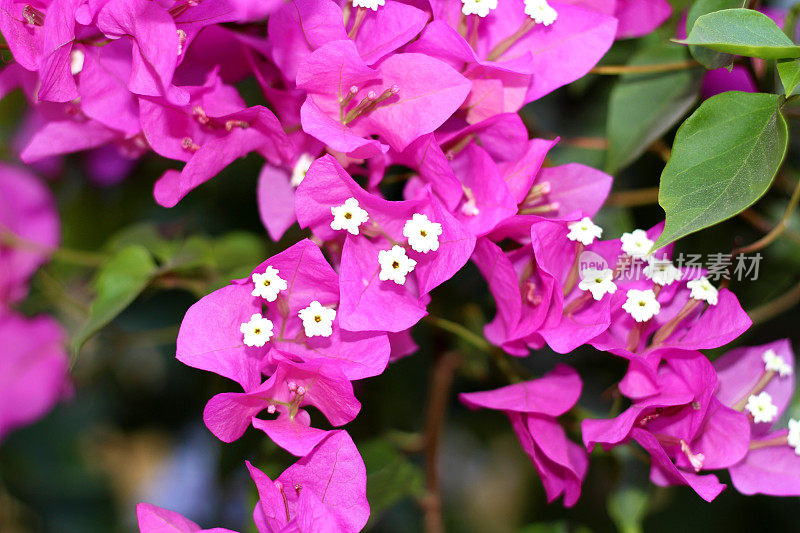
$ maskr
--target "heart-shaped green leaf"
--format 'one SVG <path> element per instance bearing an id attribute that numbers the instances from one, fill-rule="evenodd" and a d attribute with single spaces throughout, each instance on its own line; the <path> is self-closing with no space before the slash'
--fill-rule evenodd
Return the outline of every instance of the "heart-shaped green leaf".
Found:
<path id="1" fill-rule="evenodd" d="M 793 59 L 778 60 L 777 68 L 781 82 L 784 88 L 784 94 L 790 96 L 797 92 L 797 87 L 800 82 L 800 61 Z"/>
<path id="2" fill-rule="evenodd" d="M 741 8 L 746 4 L 746 0 L 699 0 L 691 6 L 688 12 L 686 22 L 686 34 L 689 35 L 697 19 L 701 16 L 721 10 L 736 8 Z M 733 55 L 719 52 L 699 46 L 689 46 L 690 52 L 695 59 L 708 69 L 715 69 L 731 65 L 733 61 Z"/>
<path id="3" fill-rule="evenodd" d="M 753 204 L 768 190 L 786 152 L 788 132 L 786 123 L 780 112 L 781 97 L 777 95 L 731 91 L 719 94 L 704 102 L 679 128 L 675 138 L 671 157 L 661 176 L 659 202 L 666 213 L 666 226 L 655 247 L 662 247 L 682 237 L 730 218 Z"/>
<path id="4" fill-rule="evenodd" d="M 796 46 L 770 18 L 760 12 L 748 9 L 726 9 L 700 16 L 695 22 L 687 39 L 678 42 L 684 44 L 701 46 L 723 53 L 766 59 L 800 58 L 800 46 Z"/>
<path id="5" fill-rule="evenodd" d="M 86 341 L 123 311 L 146 288 L 156 271 L 157 267 L 150 252 L 140 245 L 130 245 L 119 250 L 106 262 L 99 269 L 93 284 L 96 292 L 96 300 L 91 304 L 89 320 L 79 332 L 72 338 L 72 349 L 75 356 Z"/>

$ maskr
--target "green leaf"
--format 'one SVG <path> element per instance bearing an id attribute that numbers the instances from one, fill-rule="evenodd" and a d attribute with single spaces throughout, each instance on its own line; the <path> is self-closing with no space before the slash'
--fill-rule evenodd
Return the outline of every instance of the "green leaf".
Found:
<path id="1" fill-rule="evenodd" d="M 139 245 L 131 245 L 119 250 L 105 263 L 101 266 L 97 273 L 93 284 L 96 294 L 96 299 L 91 305 L 88 323 L 72 339 L 72 351 L 76 356 L 83 345 L 88 339 L 122 312 L 146 288 L 156 271 L 157 267 L 150 253 L 143 247 Z"/>
<path id="2" fill-rule="evenodd" d="M 696 20 L 701 16 L 721 10 L 732 8 L 742 8 L 747 3 L 740 0 L 699 0 L 692 5 L 687 15 L 686 26 L 686 34 L 690 34 Z M 733 61 L 733 55 L 716 51 L 698 46 L 693 45 L 689 47 L 691 55 L 699 62 L 708 69 L 715 69 L 731 65 Z"/>
<path id="3" fill-rule="evenodd" d="M 620 533 L 643 533 L 643 522 L 649 506 L 649 499 L 648 495 L 639 489 L 628 488 L 616 491 L 611 494 L 607 502 L 607 508 L 609 516 L 614 522 L 617 528 Z"/>
<path id="4" fill-rule="evenodd" d="M 695 22 L 687 39 L 674 41 L 684 44 L 703 46 L 719 52 L 765 59 L 800 58 L 800 46 L 796 46 L 769 17 L 757 11 L 746 9 L 726 9 L 700 16 Z"/>
<path id="5" fill-rule="evenodd" d="M 394 445 L 384 439 L 376 439 L 359 446 L 367 471 L 367 498 L 370 503 L 371 513 L 370 522 L 374 523 L 382 513 L 395 504 L 406 498 L 420 496 L 424 490 L 423 474 L 418 466 L 408 461 L 405 456 L 400 453 Z"/>
<path id="6" fill-rule="evenodd" d="M 666 227 L 654 247 L 661 247 L 689 234 L 728 219 L 750 206 L 766 192 L 783 160 L 787 147 L 787 125 L 779 109 L 783 98 L 776 95 L 730 91 L 717 95 L 704 102 L 679 128 L 675 138 L 671 157 L 661 176 L 659 202 L 666 213 Z"/>
<path id="7" fill-rule="evenodd" d="M 269 255 L 265 240 L 251 233 L 243 232 L 233 232 L 216 239 L 212 244 L 210 252 L 216 268 L 220 272 L 231 278 L 250 276 L 252 269 L 260 263 Z"/>
<path id="8" fill-rule="evenodd" d="M 606 159 L 606 171 L 613 174 L 636 159 L 656 140 L 680 120 L 695 102 L 700 85 L 700 71 L 695 69 L 647 74 L 629 74 L 621 76 L 610 95 L 607 128 L 608 147 Z M 668 43 L 664 43 L 640 51 L 631 58 L 628 65 L 641 65 L 682 61 L 686 59 L 685 48 Z"/>
<path id="9" fill-rule="evenodd" d="M 788 96 L 795 95 L 798 84 L 800 84 L 800 61 L 793 59 L 786 59 L 777 61 L 777 68 L 780 79 L 784 89 L 784 94 Z"/>

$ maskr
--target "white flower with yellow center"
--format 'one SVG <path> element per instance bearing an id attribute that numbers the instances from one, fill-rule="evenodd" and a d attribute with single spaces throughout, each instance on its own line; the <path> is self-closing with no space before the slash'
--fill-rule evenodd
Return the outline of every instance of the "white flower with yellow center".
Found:
<path id="1" fill-rule="evenodd" d="M 378 259 L 381 269 L 379 275 L 379 279 L 383 281 L 391 280 L 400 285 L 404 285 L 408 274 L 413 271 L 417 263 L 416 261 L 408 257 L 404 248 L 395 244 L 390 250 L 381 250 L 378 255 Z"/>
<path id="2" fill-rule="evenodd" d="M 361 208 L 358 202 L 355 198 L 351 197 L 346 200 L 342 205 L 336 206 L 331 208 L 331 212 L 334 218 L 330 225 L 333 230 L 345 230 L 354 235 L 358 235 L 360 225 L 366 222 L 369 218 L 367 211 Z"/>
<path id="3" fill-rule="evenodd" d="M 270 339 L 273 335 L 273 323 L 269 319 L 262 317 L 261 313 L 257 313 L 252 315 L 249 321 L 241 324 L 240 330 L 244 335 L 244 344 L 253 347 L 263 347 Z"/>
<path id="4" fill-rule="evenodd" d="M 332 335 L 332 325 L 336 315 L 336 310 L 322 306 L 319 301 L 311 301 L 309 306 L 299 311 L 297 316 L 302 320 L 306 336 L 309 337 L 317 336 L 328 337 Z"/>
<path id="5" fill-rule="evenodd" d="M 633 317 L 636 322 L 646 322 L 658 314 L 661 308 L 660 304 L 656 299 L 655 293 L 651 289 L 643 290 L 631 289 L 626 292 L 627 299 L 622 308 Z"/>
<path id="6" fill-rule="evenodd" d="M 409 245 L 417 252 L 422 253 L 427 253 L 430 251 L 437 251 L 439 247 L 439 237 L 442 233 L 442 228 L 441 224 L 430 221 L 427 216 L 423 214 L 415 213 L 405 224 L 403 230 L 403 234 L 408 240 Z"/>
<path id="7" fill-rule="evenodd" d="M 462 8 L 462 13 L 465 15 L 469 15 L 473 14 L 481 17 L 485 17 L 493 10 L 497 8 L 498 0 L 462 0 L 463 5 Z"/>
<path id="8" fill-rule="evenodd" d="M 362 7 L 370 9 L 377 11 L 378 7 L 385 5 L 385 0 L 353 0 L 352 4 L 354 8 L 355 7 Z"/>
<path id="9" fill-rule="evenodd" d="M 795 449 L 795 453 L 800 456 L 800 421 L 794 419 L 790 419 L 788 423 L 789 432 L 787 436 L 787 444 Z"/>
<path id="10" fill-rule="evenodd" d="M 568 224 L 569 233 L 567 234 L 567 238 L 572 241 L 576 241 L 586 246 L 591 244 L 602 235 L 602 228 L 594 224 L 592 220 L 588 217 L 585 217 L 578 221 Z"/>
<path id="11" fill-rule="evenodd" d="M 718 291 L 710 282 L 706 277 L 702 277 L 695 280 L 692 280 L 687 283 L 687 288 L 691 289 L 690 297 L 699 300 L 708 302 L 711 305 L 716 305 L 718 302 Z"/>
<path id="12" fill-rule="evenodd" d="M 786 362 L 784 358 L 779 355 L 773 350 L 769 348 L 762 356 L 762 360 L 764 361 L 766 370 L 776 372 L 782 377 L 790 376 L 793 372 L 792 367 Z"/>
<path id="13" fill-rule="evenodd" d="M 763 391 L 757 395 L 750 395 L 748 399 L 745 407 L 752 416 L 755 423 L 771 422 L 778 416 L 778 407 L 773 402 L 770 394 L 765 391 Z"/>
<path id="14" fill-rule="evenodd" d="M 293 187 L 297 187 L 301 184 L 314 160 L 314 159 L 309 153 L 303 153 L 298 158 L 292 171 L 291 180 L 290 182 Z"/>
<path id="15" fill-rule="evenodd" d="M 630 233 L 623 233 L 621 239 L 622 251 L 634 258 L 646 258 L 654 245 L 654 241 L 650 240 L 644 230 L 638 229 Z"/>
<path id="16" fill-rule="evenodd" d="M 613 280 L 614 272 L 610 269 L 605 269 L 599 270 L 591 268 L 587 268 L 581 272 L 581 280 L 578 285 L 579 289 L 585 291 L 590 291 L 595 301 L 600 301 L 605 294 L 615 294 L 617 287 Z"/>
<path id="17" fill-rule="evenodd" d="M 548 4 L 546 0 L 525 0 L 525 14 L 531 17 L 537 24 L 541 24 L 545 26 L 549 26 L 556 21 L 558 15 L 557 11 Z"/>
<path id="18" fill-rule="evenodd" d="M 280 291 L 287 289 L 287 282 L 279 276 L 279 271 L 272 266 L 268 266 L 263 274 L 253 273 L 252 278 L 254 285 L 253 291 L 251 292 L 252 296 L 260 297 L 269 302 L 275 301 Z"/>
<path id="19" fill-rule="evenodd" d="M 681 271 L 673 265 L 671 261 L 665 258 L 659 259 L 651 256 L 648 260 L 648 265 L 644 268 L 643 272 L 645 276 L 656 284 L 662 286 L 667 286 L 681 279 L 682 275 Z"/>

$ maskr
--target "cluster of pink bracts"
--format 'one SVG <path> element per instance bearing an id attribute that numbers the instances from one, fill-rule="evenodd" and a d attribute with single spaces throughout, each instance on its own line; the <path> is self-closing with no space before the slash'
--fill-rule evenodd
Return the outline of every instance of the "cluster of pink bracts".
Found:
<path id="1" fill-rule="evenodd" d="M 671 14 L 665 0 L 487 0 L 0 0 L 0 28 L 15 59 L 0 72 L 0 97 L 20 86 L 33 105 L 17 140 L 22 161 L 44 167 L 68 152 L 89 151 L 103 162 L 93 166 L 97 179 L 113 181 L 149 150 L 186 165 L 166 172 L 155 184 L 155 200 L 168 208 L 240 157 L 258 151 L 266 160 L 258 182 L 258 205 L 267 230 L 276 241 L 296 221 L 314 235 L 263 262 L 247 277 L 204 297 L 186 313 L 176 346 L 180 362 L 235 380 L 243 391 L 213 396 L 203 414 L 207 426 L 221 441 L 232 442 L 252 425 L 300 460 L 274 481 L 248 464 L 261 498 L 253 514 L 259 531 L 360 531 L 369 517 L 364 463 L 346 431 L 316 429 L 305 407 L 313 406 L 335 427 L 351 421 L 361 409 L 350 382 L 382 373 L 390 361 L 416 351 L 409 330 L 425 315 L 430 291 L 453 276 L 471 258 L 486 279 L 497 304 L 497 316 L 485 329 L 487 340 L 520 358 L 545 345 L 565 355 L 584 343 L 629 361 L 629 370 L 617 387 L 632 405 L 615 419 L 582 421 L 583 446 L 568 440 L 557 418 L 575 406 L 583 384 L 574 369 L 562 364 L 539 379 L 460 397 L 468 407 L 503 410 L 540 475 L 549 500 L 561 496 L 568 507 L 577 501 L 593 445 L 609 448 L 636 440 L 652 457 L 651 480 L 658 485 L 686 484 L 710 501 L 725 487 L 710 470 L 728 469 L 737 489 L 746 494 L 800 495 L 800 422 L 790 421 L 788 430 L 772 428 L 792 398 L 794 359 L 788 341 L 734 350 L 712 364 L 697 350 L 719 347 L 737 338 L 751 323 L 733 294 L 675 268 L 666 249 L 650 253 L 660 227 L 605 241 L 591 219 L 608 195 L 612 177 L 580 164 L 542 167 L 553 140 L 531 139 L 517 112 L 527 103 L 587 74 L 617 39 L 648 34 Z M 50 318 L 25 319 L 9 309 L 25 295 L 28 278 L 58 241 L 58 219 L 46 189 L 29 175 L 4 167 L 0 173 L 0 224 L 35 247 L 0 247 L 0 344 L 8 348 L 0 360 L 0 434 L 41 415 L 68 390 L 61 330 Z M 169 511 L 142 503 L 138 510 L 141 531 L 200 531 L 199 526 Z M 247 106 L 235 85 L 254 76 L 268 105 Z M 385 200 L 379 187 L 387 176 L 406 179 L 403 202 Z M 642 276 L 625 277 L 626 267 L 638 262 L 644 267 Z"/>

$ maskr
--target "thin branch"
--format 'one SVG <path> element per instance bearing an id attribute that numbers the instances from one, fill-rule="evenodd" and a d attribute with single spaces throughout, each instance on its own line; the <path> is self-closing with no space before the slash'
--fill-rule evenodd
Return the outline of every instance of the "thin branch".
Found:
<path id="1" fill-rule="evenodd" d="M 489 355 L 497 367 L 506 377 L 510 382 L 515 383 L 530 379 L 525 370 L 512 363 L 504 352 L 491 344 L 481 336 L 476 334 L 460 324 L 437 316 L 429 315 L 422 319 L 431 325 L 455 335 L 465 342 L 475 347 Z"/>
<path id="2" fill-rule="evenodd" d="M 610 193 L 606 204 L 614 206 L 627 207 L 656 204 L 658 201 L 658 187 L 652 187 L 634 190 L 620 191 Z"/>
<path id="3" fill-rule="evenodd" d="M 561 139 L 560 144 L 580 148 L 591 150 L 606 150 L 608 147 L 607 139 L 600 137 L 566 137 Z"/>
<path id="4" fill-rule="evenodd" d="M 800 281 L 795 285 L 778 297 L 749 311 L 748 314 L 753 322 L 757 324 L 766 322 L 788 310 L 800 303 Z"/>
<path id="5" fill-rule="evenodd" d="M 642 65 L 600 65 L 593 68 L 588 72 L 591 74 L 608 75 L 631 74 L 658 73 L 685 70 L 701 66 L 696 60 L 685 60 L 684 61 L 670 62 Z"/>
<path id="6" fill-rule="evenodd" d="M 779 222 L 765 235 L 753 243 L 747 246 L 736 248 L 730 256 L 735 257 L 740 254 L 745 254 L 761 250 L 773 242 L 787 229 L 790 218 L 800 200 L 800 178 L 797 183 L 787 206 Z"/>
<path id="7" fill-rule="evenodd" d="M 438 328 L 453 334 L 468 343 L 485 352 L 492 351 L 493 346 L 481 336 L 476 334 L 460 324 L 443 318 L 431 315 L 427 315 L 423 320 L 428 323 Z"/>
<path id="8" fill-rule="evenodd" d="M 756 229 L 763 233 L 767 233 L 773 229 L 773 224 L 767 219 L 753 209 L 747 209 L 738 215 Z M 784 236 L 790 239 L 796 243 L 800 244 L 800 234 L 797 233 L 787 228 L 784 232 Z"/>
<path id="9" fill-rule="evenodd" d="M 0 245 L 2 245 L 43 255 L 43 256 L 50 257 L 54 260 L 81 266 L 92 267 L 96 267 L 102 264 L 106 259 L 104 255 L 91 252 L 70 249 L 65 247 L 53 248 L 48 247 L 37 242 L 25 239 L 0 226 Z"/>
<path id="10" fill-rule="evenodd" d="M 430 533 L 444 533 L 442 512 L 440 479 L 438 465 L 439 451 L 453 381 L 461 359 L 456 352 L 445 352 L 437 357 L 432 367 L 424 436 L 424 445 L 426 476 L 426 493 L 421 502 L 424 512 L 425 532 Z"/>

